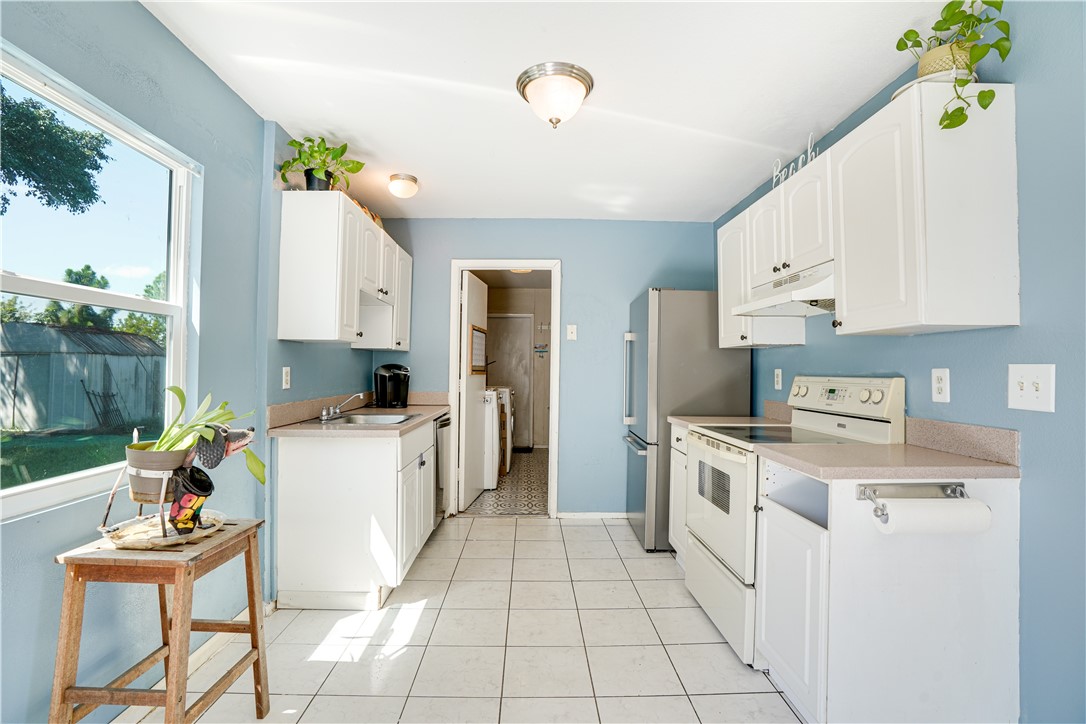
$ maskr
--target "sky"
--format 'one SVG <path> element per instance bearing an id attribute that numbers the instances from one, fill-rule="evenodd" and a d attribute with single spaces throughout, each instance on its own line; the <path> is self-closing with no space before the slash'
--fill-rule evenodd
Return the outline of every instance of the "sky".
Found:
<path id="1" fill-rule="evenodd" d="M 6 214 L 0 217 L 2 236 L 0 264 L 4 270 L 26 276 L 63 281 L 65 268 L 78 269 L 87 264 L 110 281 L 110 291 L 139 295 L 155 276 L 166 269 L 170 178 L 169 169 L 112 138 L 105 151 L 110 158 L 96 176 L 101 199 L 83 214 L 73 214 L 66 209 L 48 209 L 38 199 L 14 194 Z M 79 130 L 99 130 L 55 106 L 43 101 L 66 124 Z M 17 100 L 35 95 L 3 77 L 4 92 Z"/>

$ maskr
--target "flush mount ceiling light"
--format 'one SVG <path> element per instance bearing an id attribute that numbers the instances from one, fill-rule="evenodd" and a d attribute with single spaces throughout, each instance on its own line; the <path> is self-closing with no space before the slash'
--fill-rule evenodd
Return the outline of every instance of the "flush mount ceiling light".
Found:
<path id="1" fill-rule="evenodd" d="M 534 270 L 530 269 L 510 269 L 511 273 L 522 274 L 530 273 Z"/>
<path id="2" fill-rule="evenodd" d="M 391 175 L 388 187 L 391 194 L 397 197 L 406 199 L 415 195 L 418 190 L 418 179 L 412 175 L 399 173 Z"/>
<path id="3" fill-rule="evenodd" d="M 532 66 L 521 73 L 517 80 L 517 92 L 527 101 L 535 114 L 556 128 L 559 123 L 569 120 L 579 109 L 583 101 L 593 89 L 593 79 L 587 70 L 571 63 L 557 62 L 547 62 Z"/>

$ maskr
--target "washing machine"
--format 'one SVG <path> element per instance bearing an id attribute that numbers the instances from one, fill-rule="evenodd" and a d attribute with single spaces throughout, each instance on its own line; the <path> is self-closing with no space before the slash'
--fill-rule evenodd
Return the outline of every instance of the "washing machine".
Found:
<path id="1" fill-rule="evenodd" d="M 499 386 L 493 386 L 486 389 L 496 391 L 498 397 L 501 446 L 500 475 L 508 475 L 512 464 L 514 420 L 513 393 L 511 387 Z"/>
<path id="2" fill-rule="evenodd" d="M 484 394 L 484 421 L 483 470 L 483 488 L 487 490 L 496 489 L 498 480 L 501 461 L 499 400 L 497 392 L 493 390 L 487 390 Z"/>

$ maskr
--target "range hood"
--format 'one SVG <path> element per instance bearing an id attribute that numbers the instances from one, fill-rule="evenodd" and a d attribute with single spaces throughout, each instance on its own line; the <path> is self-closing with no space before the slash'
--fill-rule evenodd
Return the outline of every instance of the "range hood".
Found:
<path id="1" fill-rule="evenodd" d="M 751 300 L 732 309 L 732 315 L 745 316 L 805 317 L 834 311 L 834 285 L 833 262 L 829 261 L 799 273 L 753 288 Z"/>

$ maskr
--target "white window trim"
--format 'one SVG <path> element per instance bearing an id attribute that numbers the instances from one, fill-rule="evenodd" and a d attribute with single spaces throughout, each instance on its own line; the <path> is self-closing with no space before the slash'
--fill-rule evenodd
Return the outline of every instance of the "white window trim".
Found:
<path id="1" fill-rule="evenodd" d="M 6 42 L 0 52 L 0 72 L 12 80 L 170 169 L 171 173 L 171 194 L 169 236 L 169 300 L 156 300 L 22 275 L 0 270 L 0 292 L 161 315 L 167 317 L 167 346 L 166 379 L 168 384 L 183 386 L 187 383 L 186 355 L 189 321 L 194 310 L 191 292 L 190 253 L 194 188 L 203 174 L 202 166 L 13 46 Z M 26 484 L 0 491 L 0 520 L 6 521 L 103 493 L 111 489 L 124 463 L 119 462 Z M 166 398 L 165 415 L 167 419 L 176 413 L 176 401 Z"/>

